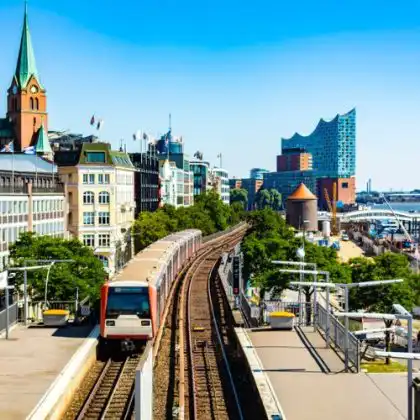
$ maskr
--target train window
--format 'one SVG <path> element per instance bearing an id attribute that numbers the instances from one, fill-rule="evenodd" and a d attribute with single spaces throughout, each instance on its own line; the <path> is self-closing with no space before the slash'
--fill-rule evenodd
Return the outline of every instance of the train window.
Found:
<path id="1" fill-rule="evenodd" d="M 117 288 L 110 287 L 108 295 L 106 318 L 116 318 L 120 315 L 132 315 L 134 314 L 141 318 L 150 318 L 150 308 L 148 288 L 146 287 L 115 287 Z"/>

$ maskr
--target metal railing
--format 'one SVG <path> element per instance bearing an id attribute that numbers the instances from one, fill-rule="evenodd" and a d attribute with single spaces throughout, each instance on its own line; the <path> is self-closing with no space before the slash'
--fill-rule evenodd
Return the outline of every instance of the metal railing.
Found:
<path id="1" fill-rule="evenodd" d="M 290 312 L 294 314 L 296 318 L 296 323 L 300 325 L 310 326 L 313 325 L 313 309 L 311 301 L 308 303 L 304 302 L 302 308 L 302 319 L 299 319 L 300 310 L 299 309 L 300 307 L 298 302 L 290 302 L 282 300 L 272 300 L 268 301 L 264 301 L 265 309 L 265 313 L 266 321 L 268 321 L 271 312 L 284 312 L 282 311 Z"/>
<path id="2" fill-rule="evenodd" d="M 16 303 L 11 304 L 8 309 L 9 311 L 9 327 L 13 325 L 17 322 L 18 318 L 18 304 Z M 0 333 L 4 331 L 6 328 L 6 309 L 5 309 L 0 312 Z"/>
<path id="3" fill-rule="evenodd" d="M 345 335 L 346 333 L 345 328 L 334 314 L 329 314 L 329 331 L 331 343 L 344 354 L 345 352 Z M 356 369 L 357 373 L 360 369 L 360 343 L 356 336 L 349 331 L 348 334 L 348 343 L 349 347 L 348 350 L 349 360 Z M 318 304 L 317 307 L 317 327 L 325 334 L 327 331 L 327 310 Z"/>
<path id="4" fill-rule="evenodd" d="M 222 235 L 224 235 L 246 224 L 246 222 L 240 222 L 240 223 L 227 229 L 223 231 L 220 231 L 204 237 L 203 238 L 202 242 L 205 243 Z"/>

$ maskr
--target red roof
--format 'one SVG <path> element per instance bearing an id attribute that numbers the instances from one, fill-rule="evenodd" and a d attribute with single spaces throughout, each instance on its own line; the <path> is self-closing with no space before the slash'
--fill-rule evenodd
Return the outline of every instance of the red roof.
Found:
<path id="1" fill-rule="evenodd" d="M 301 183 L 296 189 L 288 198 L 288 200 L 313 200 L 318 198 L 306 187 L 304 183 Z"/>

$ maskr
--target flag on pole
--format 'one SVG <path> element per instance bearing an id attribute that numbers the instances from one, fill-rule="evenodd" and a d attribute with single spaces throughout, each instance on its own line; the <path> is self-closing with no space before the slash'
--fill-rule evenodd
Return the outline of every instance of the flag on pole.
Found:
<path id="1" fill-rule="evenodd" d="M 141 134 L 140 130 L 137 130 L 133 135 L 133 140 L 135 141 L 141 139 Z"/>
<path id="2" fill-rule="evenodd" d="M 101 119 L 100 119 L 97 124 L 97 130 L 100 130 L 102 128 L 104 121 Z"/>
<path id="3" fill-rule="evenodd" d="M 150 137 L 146 134 L 148 133 L 143 133 L 143 140 L 148 140 L 149 138 Z"/>
<path id="4" fill-rule="evenodd" d="M 11 142 L 5 145 L 0 151 L 0 153 L 14 153 L 14 148 L 13 141 L 11 141 Z"/>
<path id="5" fill-rule="evenodd" d="M 95 115 L 92 115 L 90 122 L 90 126 L 91 124 L 92 126 L 95 125 Z"/>
<path id="6" fill-rule="evenodd" d="M 35 146 L 30 146 L 23 149 L 24 154 L 29 154 L 34 155 L 36 153 Z"/>

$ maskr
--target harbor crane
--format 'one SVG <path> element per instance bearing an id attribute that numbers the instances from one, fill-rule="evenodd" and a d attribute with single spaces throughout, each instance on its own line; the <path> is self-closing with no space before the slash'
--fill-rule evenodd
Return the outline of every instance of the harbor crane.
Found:
<path id="1" fill-rule="evenodd" d="M 392 213 L 394 217 L 397 221 L 398 225 L 403 232 L 408 242 L 410 242 L 410 246 L 412 247 L 415 243 L 411 236 L 404 226 L 402 222 L 400 220 L 397 215 L 394 211 L 392 207 L 386 198 L 384 194 L 381 194 L 381 197 L 389 208 Z"/>
<path id="2" fill-rule="evenodd" d="M 331 214 L 331 230 L 333 235 L 338 235 L 337 216 L 337 185 L 335 181 L 333 184 L 333 199 L 331 202 L 330 197 L 327 188 L 324 188 L 324 194 L 325 198 L 329 211 Z"/>

